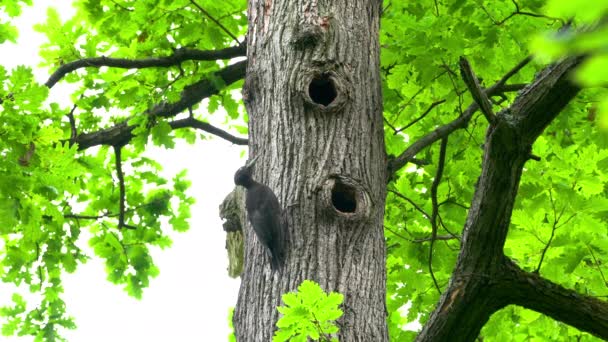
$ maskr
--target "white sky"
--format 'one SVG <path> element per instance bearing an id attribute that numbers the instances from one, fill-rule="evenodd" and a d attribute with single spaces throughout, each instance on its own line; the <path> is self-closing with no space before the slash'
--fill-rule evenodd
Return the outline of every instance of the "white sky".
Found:
<path id="1" fill-rule="evenodd" d="M 172 247 L 164 251 L 153 250 L 154 259 L 160 270 L 160 275 L 151 281 L 150 287 L 144 290 L 143 299 L 139 301 L 128 296 L 121 287 L 107 282 L 103 263 L 95 258 L 82 266 L 73 274 L 64 276 L 65 292 L 63 296 L 67 306 L 68 314 L 75 317 L 78 328 L 65 334 L 69 341 L 105 342 L 140 341 L 226 341 L 228 332 L 228 308 L 235 305 L 240 281 L 228 277 L 225 239 L 218 213 L 218 206 L 233 187 L 232 173 L 245 161 L 239 156 L 244 147 L 235 146 L 221 139 L 197 141 L 195 146 L 180 146 L 173 151 L 154 150 L 149 153 L 165 167 L 164 174 L 170 178 L 184 168 L 188 169 L 188 178 L 193 182 L 189 193 L 198 201 L 192 208 L 191 230 L 183 234 L 171 233 L 174 243 Z M 19 43 L 15 45 L 7 43 L 0 45 L 0 64 L 9 69 L 19 64 L 35 67 L 40 62 L 37 49 L 46 37 L 31 30 L 33 24 L 43 22 L 46 16 L 46 8 L 50 5 L 58 9 L 64 20 L 74 12 L 69 1 L 37 0 L 34 8 L 27 7 L 16 23 L 19 28 Z M 10 303 L 11 287 L 0 283 L 0 307 Z M 50 91 L 53 99 L 70 96 L 65 84 L 59 83 Z M 0 341 L 13 342 L 32 341 L 32 337 L 10 338 L 0 336 Z M 46 80 L 48 71 L 35 72 Z"/>

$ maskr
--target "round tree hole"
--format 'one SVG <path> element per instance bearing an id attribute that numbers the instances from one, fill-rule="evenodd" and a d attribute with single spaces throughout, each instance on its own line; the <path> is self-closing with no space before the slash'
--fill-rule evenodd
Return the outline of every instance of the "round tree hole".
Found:
<path id="1" fill-rule="evenodd" d="M 357 195 L 354 188 L 348 185 L 344 184 L 340 182 L 336 182 L 332 189 L 332 198 L 331 196 L 332 203 L 335 209 L 341 212 L 346 213 L 354 213 L 357 208 Z"/>
<path id="2" fill-rule="evenodd" d="M 312 101 L 317 104 L 324 106 L 327 106 L 333 102 L 337 96 L 336 88 L 333 82 L 330 78 L 328 74 L 322 74 L 313 78 L 309 86 L 309 95 Z"/>

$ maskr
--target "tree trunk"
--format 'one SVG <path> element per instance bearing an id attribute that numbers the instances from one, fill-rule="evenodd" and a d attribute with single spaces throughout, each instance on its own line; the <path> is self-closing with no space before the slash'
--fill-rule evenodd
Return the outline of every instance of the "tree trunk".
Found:
<path id="1" fill-rule="evenodd" d="M 270 341 L 278 318 L 276 307 L 281 304 L 281 295 L 296 288 L 305 279 L 315 280 L 327 291 L 338 291 L 344 295 L 343 316 L 340 320 L 340 341 L 387 341 L 385 298 L 385 252 L 383 225 L 387 164 L 384 146 L 378 36 L 381 1 L 358 0 L 328 1 L 250 0 L 248 7 L 249 26 L 247 40 L 248 64 L 243 96 L 249 116 L 250 156 L 260 155 L 253 173 L 255 179 L 269 186 L 276 194 L 284 210 L 290 236 L 286 264 L 282 273 L 272 273 L 269 260 L 248 224 L 245 230 L 245 265 L 234 319 L 235 333 L 239 341 Z"/>

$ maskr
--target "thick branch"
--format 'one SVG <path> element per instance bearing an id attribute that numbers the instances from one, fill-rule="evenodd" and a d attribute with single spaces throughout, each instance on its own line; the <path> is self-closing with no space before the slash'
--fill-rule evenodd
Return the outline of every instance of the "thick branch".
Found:
<path id="1" fill-rule="evenodd" d="M 569 58 L 544 69 L 531 84 L 516 99 L 512 106 L 498 114 L 496 125 L 489 128 L 486 138 L 482 170 L 464 228 L 461 248 L 457 264 L 448 288 L 434 312 L 418 337 L 417 341 L 435 341 L 439 340 L 470 341 L 475 338 L 491 314 L 505 305 L 511 304 L 508 297 L 502 297 L 497 289 L 505 285 L 501 282 L 504 260 L 503 249 L 523 167 L 529 157 L 531 145 L 547 124 L 561 112 L 568 102 L 581 90 L 569 81 L 569 74 L 580 62 L 580 58 Z M 487 305 L 483 309 L 478 306 Z"/>
<path id="2" fill-rule="evenodd" d="M 45 84 L 47 87 L 51 88 L 67 74 L 81 68 L 90 67 L 100 67 L 104 66 L 111 67 L 132 69 L 133 68 L 137 69 L 155 67 L 167 67 L 177 65 L 188 60 L 203 60 L 207 61 L 223 59 L 229 59 L 246 55 L 246 49 L 244 45 L 238 45 L 240 46 L 230 47 L 220 50 L 209 50 L 205 51 L 193 49 L 182 48 L 175 50 L 174 54 L 170 56 L 139 59 L 134 60 L 121 58 L 101 57 L 86 58 L 67 63 L 62 65 L 49 77 Z"/>
<path id="3" fill-rule="evenodd" d="M 202 80 L 185 88 L 179 101 L 172 103 L 162 103 L 149 110 L 146 114 L 155 117 L 172 117 L 176 115 L 199 102 L 203 99 L 218 93 L 220 89 L 217 88 L 213 78 L 218 78 L 222 79 L 225 85 L 229 85 L 243 78 L 245 74 L 246 61 L 242 61 L 229 66 L 219 71 L 207 79 Z M 123 145 L 129 142 L 132 138 L 132 131 L 137 127 L 128 125 L 128 119 L 114 126 L 91 133 L 79 134 L 75 140 L 80 150 L 84 150 L 93 146 L 102 145 Z M 191 126 L 215 134 L 223 131 L 208 124 L 198 125 L 201 127 Z M 177 122 L 175 128 L 190 127 L 178 122 Z M 226 139 L 229 134 L 224 132 L 224 136 L 219 136 Z M 235 140 L 239 143 L 245 144 L 244 140 Z"/>
<path id="4" fill-rule="evenodd" d="M 584 57 L 577 56 L 568 58 L 558 63 L 551 65 L 538 74 L 535 81 L 522 90 L 506 114 L 506 119 L 513 118 L 516 122 L 516 130 L 521 132 L 524 143 L 531 145 L 549 124 L 573 98 L 577 94 L 580 89 L 577 85 L 573 83 L 570 77 L 570 72 L 580 64 Z"/>
<path id="5" fill-rule="evenodd" d="M 505 267 L 506 271 L 504 274 L 510 276 L 503 285 L 510 290 L 506 292 L 510 295 L 509 302 L 538 312 L 551 317 L 557 320 L 608 341 L 608 303 L 593 297 L 581 295 L 575 291 L 567 289 L 546 279 L 535 273 L 524 271 L 512 262 L 508 261 Z"/>

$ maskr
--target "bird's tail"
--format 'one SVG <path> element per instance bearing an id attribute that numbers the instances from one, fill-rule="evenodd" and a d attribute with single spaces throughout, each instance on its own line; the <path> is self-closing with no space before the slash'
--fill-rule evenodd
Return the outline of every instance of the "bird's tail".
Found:
<path id="1" fill-rule="evenodd" d="M 271 253 L 271 268 L 273 272 L 276 271 L 282 272 L 282 269 L 284 265 L 285 261 L 285 254 L 281 251 L 277 251 L 273 253 Z"/>

